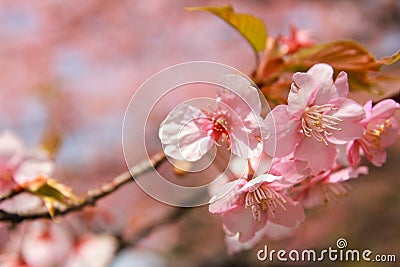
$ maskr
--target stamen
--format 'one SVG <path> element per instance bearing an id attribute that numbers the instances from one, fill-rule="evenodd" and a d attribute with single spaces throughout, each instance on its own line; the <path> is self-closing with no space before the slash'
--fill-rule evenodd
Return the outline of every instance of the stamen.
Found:
<path id="1" fill-rule="evenodd" d="M 260 209 L 266 212 L 269 211 L 271 216 L 275 217 L 275 210 L 279 207 L 285 211 L 287 211 L 285 205 L 286 201 L 280 194 L 273 190 L 263 186 L 259 186 L 258 188 L 253 191 L 249 191 L 246 196 L 245 201 L 245 206 L 252 209 L 253 218 L 257 221 L 261 220 L 260 215 L 261 217 Z"/>
<path id="2" fill-rule="evenodd" d="M 338 127 L 340 122 L 342 122 L 342 119 L 329 115 L 323 113 L 330 111 L 334 111 L 339 109 L 332 104 L 326 104 L 324 105 L 315 105 L 306 109 L 302 117 L 301 125 L 303 134 L 307 137 L 312 137 L 318 141 L 324 142 L 327 146 L 328 144 L 326 138 L 327 136 L 331 136 L 332 132 L 327 130 L 342 131 L 342 129 Z"/>
<path id="3" fill-rule="evenodd" d="M 381 144 L 381 140 L 382 136 L 386 135 L 389 133 L 386 131 L 394 126 L 390 123 L 390 119 L 388 119 L 381 123 L 369 124 L 365 134 L 361 137 L 360 142 L 361 146 L 362 146 L 364 151 L 367 155 L 371 157 L 373 153 L 374 154 L 378 153 L 382 148 Z"/>
<path id="4" fill-rule="evenodd" d="M 339 198 L 344 197 L 348 195 L 348 191 L 352 189 L 351 185 L 345 182 L 340 182 L 342 183 L 330 183 L 322 185 L 325 199 L 324 200 L 325 204 L 326 204 L 333 201 L 337 201 Z"/>
<path id="5" fill-rule="evenodd" d="M 207 132 L 212 141 L 218 146 L 221 146 L 220 142 L 226 142 L 229 150 L 231 147 L 231 140 L 227 129 L 232 127 L 229 122 L 230 122 L 230 115 L 228 110 L 224 110 L 214 109 L 208 104 L 208 110 L 202 110 L 207 116 L 207 118 L 200 122 L 201 124 L 199 127 L 202 132 Z"/>

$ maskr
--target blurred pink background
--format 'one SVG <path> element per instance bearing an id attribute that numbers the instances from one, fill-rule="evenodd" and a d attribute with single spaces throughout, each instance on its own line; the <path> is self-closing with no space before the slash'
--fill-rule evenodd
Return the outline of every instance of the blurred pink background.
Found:
<path id="1" fill-rule="evenodd" d="M 0 131 L 9 129 L 21 136 L 29 147 L 37 146 L 46 131 L 62 132 L 63 144 L 56 158 L 57 168 L 55 177 L 73 188 L 78 193 L 94 187 L 127 170 L 122 152 L 121 135 L 124 112 L 135 90 L 150 76 L 166 67 L 187 61 L 206 60 L 227 64 L 249 74 L 256 67 L 251 49 L 236 31 L 214 16 L 200 12 L 188 12 L 183 9 L 188 6 L 232 4 L 237 12 L 250 13 L 264 20 L 270 35 L 287 34 L 291 23 L 310 31 L 310 36 L 318 42 L 346 39 L 353 39 L 363 43 L 377 58 L 394 54 L 400 47 L 400 1 L 372 1 L 182 1 L 157 0 L 153 1 L 101 1 L 97 0 L 79 1 L 38 1 L 34 2 L 3 0 L 0 4 Z M 400 141 L 388 149 L 388 160 L 382 169 L 370 167 L 370 174 L 351 182 L 354 188 L 348 197 L 323 209 L 308 212 L 307 219 L 294 238 L 278 242 L 265 241 L 274 248 L 324 248 L 334 245 L 338 238 L 345 237 L 353 248 L 370 249 L 377 253 L 396 253 L 399 259 L 400 239 L 399 228 L 400 186 L 399 173 Z M 207 207 L 195 208 L 179 222 L 159 228 L 136 247 L 126 249 L 139 265 L 142 258 L 157 260 L 152 266 L 257 266 L 256 252 L 261 246 L 232 258 L 226 254 L 220 219 L 207 213 Z M 127 237 L 134 236 L 137 230 L 168 213 L 172 208 L 153 200 L 132 183 L 98 203 L 97 208 L 86 208 L 84 212 L 70 215 L 61 220 L 80 228 L 79 233 L 89 232 L 118 233 Z M 18 239 L 21 235 L 12 236 L 5 225 L 0 225 L 0 251 L 4 255 L 6 245 Z M 30 223 L 24 223 L 15 231 L 21 231 Z M 348 263 L 348 266 L 357 266 L 361 263 Z M 138 154 L 139 161 L 145 154 Z M 142 254 L 133 254 L 133 250 Z"/>

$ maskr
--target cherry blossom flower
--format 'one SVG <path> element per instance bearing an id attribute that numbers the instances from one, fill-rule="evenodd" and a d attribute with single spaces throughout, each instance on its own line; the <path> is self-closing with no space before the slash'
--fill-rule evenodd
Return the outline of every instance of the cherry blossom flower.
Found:
<path id="1" fill-rule="evenodd" d="M 222 216 L 224 230 L 227 236 L 233 236 L 237 235 L 238 241 L 243 243 L 251 240 L 257 232 L 266 227 L 267 222 L 291 228 L 296 228 L 305 218 L 304 212 L 300 204 L 294 201 L 283 192 L 284 187 L 279 184 L 280 177 L 269 174 L 263 174 L 249 181 L 242 179 L 228 183 L 220 188 L 219 194 L 211 199 L 209 209 L 210 213 L 214 214 L 218 214 Z"/>
<path id="2" fill-rule="evenodd" d="M 6 194 L 16 187 L 24 187 L 28 184 L 44 177 L 50 177 L 54 170 L 54 162 L 48 159 L 47 153 L 40 151 L 26 151 L 22 142 L 18 137 L 9 131 L 5 131 L 0 136 L 0 195 Z M 11 211 L 25 212 L 39 207 L 42 205 L 42 201 L 36 196 L 24 193 L 0 203 L 0 208 Z"/>
<path id="3" fill-rule="evenodd" d="M 364 106 L 367 117 L 360 123 L 365 127 L 366 131 L 362 137 L 356 140 L 349 142 L 347 148 L 347 154 L 349 162 L 352 166 L 356 166 L 360 161 L 360 147 L 369 161 L 374 165 L 380 167 L 386 160 L 386 152 L 384 149 L 395 142 L 400 132 L 400 126 L 393 116 L 396 110 L 400 109 L 400 105 L 391 99 L 387 99 L 380 102 L 373 107 L 372 106 L 372 101 L 368 101 Z"/>
<path id="4" fill-rule="evenodd" d="M 297 29 L 297 27 L 291 24 L 290 29 L 290 35 L 288 36 L 283 36 L 279 38 L 279 40 L 282 45 L 282 49 L 285 54 L 291 54 L 297 51 L 301 48 L 309 47 L 313 45 L 314 41 L 309 37 L 309 32 L 305 30 L 301 30 Z"/>
<path id="5" fill-rule="evenodd" d="M 103 267 L 109 266 L 111 261 L 118 246 L 117 241 L 113 236 L 104 234 L 85 234 L 78 238 L 70 252 L 68 259 L 64 265 L 66 267 L 77 267 L 81 266 L 90 267 Z"/>
<path id="6" fill-rule="evenodd" d="M 161 124 L 159 132 L 159 137 L 163 145 L 165 154 L 178 160 L 197 161 L 215 145 L 219 146 L 221 141 L 225 141 L 232 153 L 240 157 L 249 158 L 260 156 L 263 146 L 263 140 L 267 135 L 263 120 L 260 116 L 262 105 L 261 107 L 260 97 L 257 89 L 251 86 L 250 82 L 242 76 L 236 75 L 225 75 L 220 83 L 230 90 L 223 88 L 218 88 L 218 95 L 215 108 L 210 106 L 208 110 L 204 109 L 200 109 L 191 105 L 183 104 L 174 109 Z"/>
<path id="7" fill-rule="evenodd" d="M 21 254 L 25 262 L 31 267 L 62 266 L 68 257 L 72 248 L 73 240 L 70 232 L 64 226 L 47 221 L 36 221 L 29 225 L 29 226 L 24 233 L 21 243 Z"/>
<path id="8" fill-rule="evenodd" d="M 350 185 L 346 183 L 347 180 L 357 178 L 361 174 L 368 175 L 368 168 L 364 166 L 356 167 L 358 168 L 346 167 L 337 171 L 338 165 L 336 168 L 320 173 L 319 175 L 310 177 L 304 180 L 291 191 L 294 200 L 300 201 L 305 208 L 314 208 L 322 206 L 333 200 L 335 200 L 340 197 L 347 196 Z"/>
<path id="9" fill-rule="evenodd" d="M 311 174 L 317 174 L 322 171 L 329 170 L 333 165 L 337 154 L 336 145 L 345 143 L 361 137 L 365 131 L 364 127 L 358 123 L 366 116 L 362 106 L 350 99 L 346 98 L 349 90 L 346 72 L 340 72 L 334 83 L 332 78 L 333 74 L 333 68 L 326 64 L 316 64 L 305 73 L 295 73 L 288 99 L 288 105 L 280 105 L 274 108 L 268 115 L 266 119 L 267 127 L 276 127 L 273 136 L 264 142 L 266 152 L 271 156 L 282 157 L 293 152 L 294 159 L 306 162 Z M 276 151 L 273 150 L 276 142 Z"/>
<path id="10" fill-rule="evenodd" d="M 47 177 L 51 176 L 54 170 L 54 163 L 48 159 L 48 156 L 45 152 L 39 151 L 30 152 L 25 150 L 21 140 L 16 136 L 10 132 L 6 131 L 0 135 L 0 193 L 5 193 L 9 191 L 14 187 L 31 181 L 38 177 L 44 176 Z"/>

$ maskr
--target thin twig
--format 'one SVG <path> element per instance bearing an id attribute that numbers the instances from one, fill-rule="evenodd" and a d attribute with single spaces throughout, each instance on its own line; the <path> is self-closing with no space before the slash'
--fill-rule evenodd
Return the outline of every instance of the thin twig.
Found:
<path id="1" fill-rule="evenodd" d="M 125 248 L 128 247 L 133 247 L 137 245 L 140 241 L 148 236 L 155 230 L 164 225 L 170 224 L 180 219 L 184 215 L 188 213 L 188 212 L 192 210 L 192 208 L 182 207 L 177 207 L 171 212 L 163 218 L 147 226 L 136 233 L 134 237 L 128 240 L 120 240 L 120 250 Z"/>
<path id="2" fill-rule="evenodd" d="M 130 171 L 121 174 L 117 176 L 110 182 L 106 183 L 99 188 L 90 190 L 86 194 L 86 195 L 80 203 L 62 208 L 55 208 L 55 215 L 57 216 L 64 215 L 74 211 L 78 211 L 87 206 L 93 206 L 97 201 L 114 192 L 122 186 L 128 183 L 136 181 L 133 179 L 152 170 L 161 164 L 165 160 L 165 156 L 163 152 L 159 152 L 153 156 L 150 160 L 146 160 L 133 167 Z M 22 214 L 9 212 L 0 209 L 0 221 L 6 222 L 17 223 L 28 220 L 32 220 L 42 218 L 51 218 L 47 210 L 42 209 L 34 212 Z"/>

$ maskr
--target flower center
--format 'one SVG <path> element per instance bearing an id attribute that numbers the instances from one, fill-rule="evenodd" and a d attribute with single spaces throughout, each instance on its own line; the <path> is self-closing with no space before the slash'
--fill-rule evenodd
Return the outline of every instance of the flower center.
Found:
<path id="1" fill-rule="evenodd" d="M 266 187 L 259 186 L 258 188 L 253 191 L 249 191 L 246 195 L 245 202 L 245 206 L 252 209 L 253 218 L 257 221 L 261 221 L 261 212 L 260 214 L 261 209 L 264 211 L 269 211 L 272 216 L 275 217 L 275 209 L 279 206 L 286 211 L 285 205 L 286 201 L 279 193 Z"/>
<path id="2" fill-rule="evenodd" d="M 219 141 L 222 140 L 222 141 L 226 140 L 229 150 L 231 146 L 231 142 L 228 130 L 230 125 L 229 126 L 230 116 L 228 110 L 206 111 L 203 110 L 204 113 L 207 114 L 207 119 L 201 124 L 200 128 L 202 132 L 207 132 L 209 137 L 216 145 L 220 146 Z"/>
<path id="3" fill-rule="evenodd" d="M 312 137 L 318 141 L 322 141 L 327 145 L 326 137 L 332 135 L 332 130 L 341 131 L 342 129 L 338 127 L 342 120 L 339 118 L 325 114 L 326 112 L 330 111 L 339 110 L 332 104 L 327 104 L 323 105 L 315 105 L 311 107 L 307 107 L 304 112 L 302 118 L 302 131 L 306 137 Z"/>
<path id="4" fill-rule="evenodd" d="M 389 118 L 382 123 L 369 124 L 367 128 L 366 133 L 361 137 L 360 141 L 361 145 L 369 149 L 364 149 L 364 151 L 368 154 L 370 149 L 371 150 L 376 151 L 381 149 L 381 141 L 382 135 L 387 135 L 387 130 L 393 127 Z"/>

